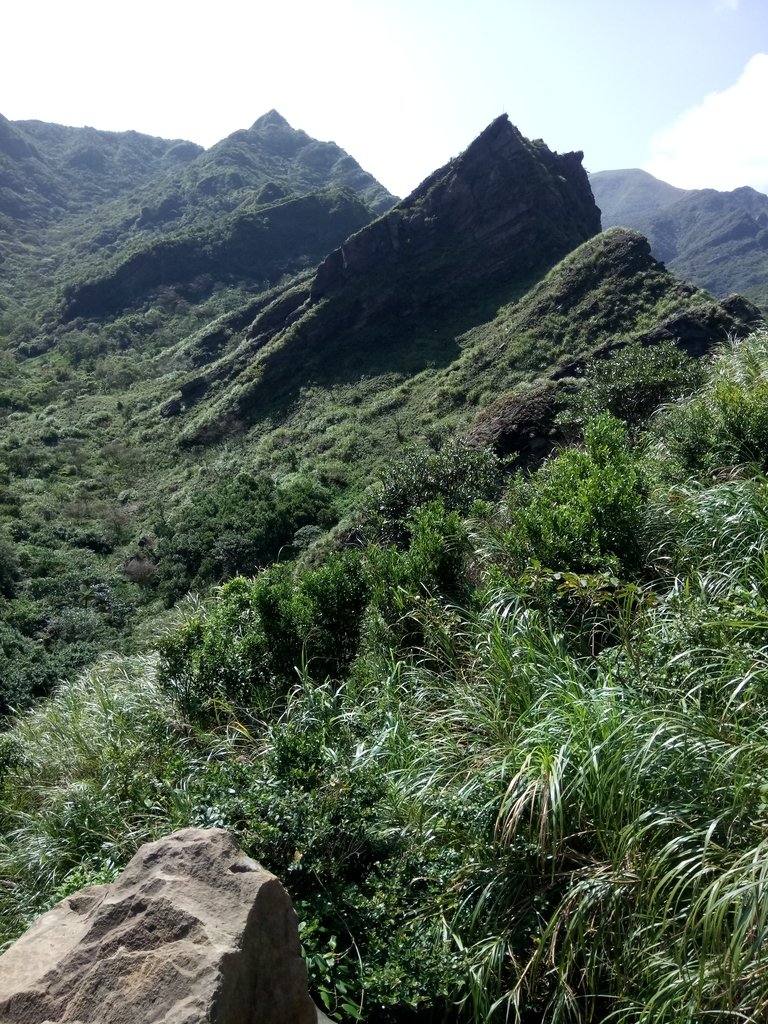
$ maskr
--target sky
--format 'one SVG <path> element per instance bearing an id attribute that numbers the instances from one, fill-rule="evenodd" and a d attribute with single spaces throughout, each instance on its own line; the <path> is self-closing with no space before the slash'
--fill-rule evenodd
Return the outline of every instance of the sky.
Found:
<path id="1" fill-rule="evenodd" d="M 395 194 L 406 195 L 429 173 L 463 150 L 490 121 L 503 112 L 529 138 L 541 138 L 556 151 L 583 150 L 588 171 L 640 166 L 678 187 L 731 189 L 746 184 L 768 193 L 768 0 L 324 0 L 214 0 L 130 0 L 3 0 L 0 113 L 12 120 L 31 119 L 189 139 L 207 147 L 273 108 L 316 139 L 335 141 Z"/>

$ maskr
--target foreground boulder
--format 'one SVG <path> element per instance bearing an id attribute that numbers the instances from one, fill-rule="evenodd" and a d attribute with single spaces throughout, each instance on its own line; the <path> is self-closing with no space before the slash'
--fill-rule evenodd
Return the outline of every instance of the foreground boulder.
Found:
<path id="1" fill-rule="evenodd" d="M 142 1024 L 159 1021 L 167 1024 L 314 1024 L 318 1015 L 308 992 L 305 966 L 300 955 L 296 917 L 290 900 L 278 879 L 243 854 L 224 830 L 187 829 L 142 847 L 114 884 L 86 889 L 66 899 L 42 917 L 0 959 L 0 1021 L 4 1024 Z"/>

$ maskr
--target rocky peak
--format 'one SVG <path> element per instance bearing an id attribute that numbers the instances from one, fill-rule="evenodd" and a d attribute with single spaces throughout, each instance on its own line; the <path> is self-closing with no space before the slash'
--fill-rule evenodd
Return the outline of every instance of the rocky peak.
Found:
<path id="1" fill-rule="evenodd" d="M 321 298 L 348 281 L 386 263 L 401 269 L 408 267 L 409 277 L 423 278 L 424 260 L 428 255 L 433 286 L 456 282 L 463 288 L 495 280 L 519 281 L 545 270 L 586 239 L 600 231 L 600 214 L 593 198 L 580 153 L 555 154 L 542 142 L 528 142 L 504 114 L 492 122 L 461 155 L 429 177 L 409 196 L 378 221 L 351 237 L 319 267 L 312 298 Z M 436 258 L 440 265 L 440 274 L 434 275 Z"/>
<path id="2" fill-rule="evenodd" d="M 291 127 L 287 120 L 274 108 L 262 115 L 255 121 L 251 127 L 250 131 L 256 131 L 273 126 L 284 128 L 289 128 Z"/>
<path id="3" fill-rule="evenodd" d="M 388 366 L 414 368 L 414 340 L 425 329 L 433 336 L 457 309 L 481 305 L 491 313 L 528 289 L 563 257 L 600 230 L 600 218 L 579 153 L 557 155 L 541 141 L 530 142 L 503 116 L 491 123 L 462 154 L 425 180 L 410 196 L 349 238 L 323 261 L 310 283 L 288 293 L 288 302 L 279 297 L 252 324 L 243 347 L 228 366 L 219 363 L 215 371 L 219 379 L 246 376 L 234 409 L 226 409 L 220 421 L 228 429 L 243 417 L 257 416 L 261 401 L 290 400 L 310 378 L 353 359 L 363 336 L 367 351 L 387 350 Z M 190 433 L 196 442 L 214 436 L 220 427 L 211 421 L 205 423 L 205 434 Z M 455 334 L 447 333 L 446 346 L 453 347 Z M 371 366 L 371 355 L 362 353 L 362 359 Z"/>

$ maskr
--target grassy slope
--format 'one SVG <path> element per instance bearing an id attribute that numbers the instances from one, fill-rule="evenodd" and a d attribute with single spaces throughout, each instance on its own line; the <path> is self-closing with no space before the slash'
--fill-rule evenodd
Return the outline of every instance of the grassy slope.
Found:
<path id="1" fill-rule="evenodd" d="M 104 133 L 33 122 L 0 124 L 2 183 L 0 233 L 5 244 L 0 275 L 0 339 L 4 461 L 0 469 L 3 538 L 12 579 L 0 626 L 0 657 L 6 698 L 22 702 L 26 687 L 37 694 L 106 647 L 123 644 L 155 592 L 128 581 L 121 569 L 133 554 L 147 567 L 146 535 L 152 536 L 166 496 L 178 493 L 200 458 L 180 462 L 167 422 L 155 414 L 192 360 L 173 351 L 182 339 L 212 333 L 204 328 L 226 316 L 226 331 L 242 330 L 257 293 L 312 265 L 373 216 L 359 196 L 330 184 L 356 189 L 380 209 L 394 199 L 337 146 L 317 142 L 273 113 L 204 153 L 198 147 L 126 133 Z M 62 319 L 62 288 L 70 306 Z"/>
<path id="2" fill-rule="evenodd" d="M 763 1019 L 768 977 L 760 933 L 766 914 L 764 814 L 765 703 L 766 336 L 722 353 L 701 393 L 660 417 L 634 447 L 616 421 L 600 419 L 588 431 L 585 450 L 569 449 L 474 513 L 469 524 L 434 507 L 412 520 L 410 538 L 398 553 L 371 542 L 359 563 L 368 582 L 365 628 L 357 632 L 330 599 L 353 570 L 305 573 L 286 590 L 286 572 L 234 584 L 166 641 L 161 679 L 147 660 L 106 663 L 19 724 L 4 740 L 2 822 L 0 904 L 7 935 L 47 902 L 92 880 L 108 880 L 143 839 L 189 823 L 225 825 L 285 880 L 298 905 L 314 992 L 338 1018 L 395 1023 L 416 1009 L 427 1019 L 490 1021 L 519 1013 L 522 1020 L 647 1022 Z M 277 605 L 257 603 L 269 578 L 278 589 L 284 636 L 303 631 L 307 663 L 303 671 L 249 690 L 247 640 L 257 658 Z M 354 635 L 361 651 L 352 669 L 312 679 L 313 654 L 330 641 L 337 650 Z M 394 500 L 405 484 L 396 471 L 384 493 Z M 449 506 L 459 496 L 450 484 L 442 493 Z M 456 452 L 440 471 L 455 471 Z"/>

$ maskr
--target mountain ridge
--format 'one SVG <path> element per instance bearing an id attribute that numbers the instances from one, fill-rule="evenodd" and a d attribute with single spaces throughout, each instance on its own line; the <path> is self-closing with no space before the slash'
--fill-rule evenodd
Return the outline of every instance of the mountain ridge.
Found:
<path id="1" fill-rule="evenodd" d="M 412 194 L 379 219 L 354 234 L 322 261 L 313 279 L 288 303 L 282 327 L 270 320 L 266 334 L 264 315 L 246 331 L 239 372 L 253 377 L 255 362 L 262 368 L 238 404 L 243 411 L 262 387 L 273 400 L 295 369 L 288 353 L 303 347 L 315 354 L 331 345 L 339 360 L 345 338 L 373 328 L 379 340 L 367 342 L 370 348 L 407 349 L 406 362 L 413 360 L 408 321 L 418 322 L 425 316 L 441 319 L 437 305 L 465 304 L 500 288 L 508 298 L 510 289 L 520 290 L 581 241 L 600 230 L 599 218 L 578 153 L 559 156 L 542 144 L 529 143 L 504 115 L 488 126 L 461 155 L 426 179 Z M 307 354 L 310 363 L 328 359 L 323 355 Z M 395 317 L 399 326 L 380 326 Z M 279 348 L 280 331 L 287 332 Z M 214 370 L 220 381 L 221 365 Z"/>
<path id="2" fill-rule="evenodd" d="M 192 232 L 215 231 L 222 217 L 248 220 L 253 210 L 332 189 L 352 191 L 368 209 L 370 220 L 396 200 L 344 150 L 332 143 L 321 142 L 294 128 L 274 110 L 257 119 L 249 129 L 238 130 L 207 149 L 179 140 L 162 140 L 132 132 L 102 132 L 95 129 L 0 120 L 0 259 L 0 297 L 30 308 L 39 307 L 41 296 L 51 282 L 65 290 L 104 277 L 105 264 L 123 259 L 128 248 L 150 250 L 159 240 L 178 236 L 182 245 Z M 339 235 L 309 243 L 309 253 L 296 252 L 290 271 L 317 260 L 342 239 Z M 156 285 L 163 286 L 164 273 L 160 273 Z M 349 223 L 347 233 L 363 222 Z"/>
<path id="3" fill-rule="evenodd" d="M 623 226 L 640 231 L 649 238 L 655 256 L 668 264 L 677 273 L 720 297 L 735 291 L 741 292 L 767 310 L 768 306 L 768 197 L 747 185 L 727 192 L 710 189 L 678 189 L 638 169 L 597 172 L 589 178 L 602 215 L 603 227 Z"/>

